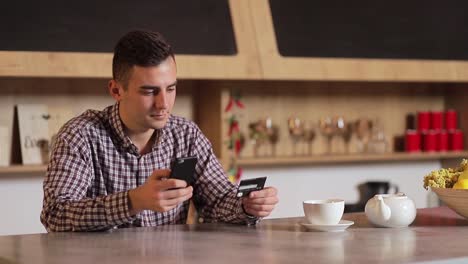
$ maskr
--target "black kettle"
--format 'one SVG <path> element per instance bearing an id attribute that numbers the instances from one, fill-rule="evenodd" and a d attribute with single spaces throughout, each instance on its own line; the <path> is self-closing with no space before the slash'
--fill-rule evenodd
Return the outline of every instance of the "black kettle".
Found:
<path id="1" fill-rule="evenodd" d="M 359 184 L 357 187 L 359 194 L 359 201 L 355 204 L 345 204 L 345 212 L 363 212 L 367 201 L 373 197 L 377 194 L 381 194 L 398 193 L 399 189 L 398 186 L 387 181 L 370 181 Z"/>

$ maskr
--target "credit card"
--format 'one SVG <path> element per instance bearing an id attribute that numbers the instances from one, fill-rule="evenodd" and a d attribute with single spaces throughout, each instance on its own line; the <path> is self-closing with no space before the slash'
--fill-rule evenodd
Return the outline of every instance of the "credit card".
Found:
<path id="1" fill-rule="evenodd" d="M 267 177 L 261 177 L 257 178 L 242 180 L 239 184 L 237 192 L 237 197 L 244 197 L 249 196 L 250 192 L 259 190 L 263 189 L 265 184 L 266 180 Z"/>

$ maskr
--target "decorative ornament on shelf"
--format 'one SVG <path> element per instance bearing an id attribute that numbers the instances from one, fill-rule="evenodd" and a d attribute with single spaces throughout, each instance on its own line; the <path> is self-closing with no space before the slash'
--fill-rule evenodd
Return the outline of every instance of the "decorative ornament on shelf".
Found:
<path id="1" fill-rule="evenodd" d="M 239 92 L 237 92 L 231 91 L 230 97 L 227 105 L 225 108 L 225 112 L 229 112 L 232 110 L 233 110 L 234 106 L 236 106 L 241 109 L 242 109 L 245 107 L 243 103 L 240 101 L 241 97 Z"/>
<path id="2" fill-rule="evenodd" d="M 239 126 L 239 122 L 234 114 L 229 119 L 229 126 L 228 137 L 229 135 L 228 144 L 228 149 L 232 150 L 234 152 L 234 156 L 237 157 L 239 156 L 245 142 L 245 138 L 242 132 L 240 131 Z"/>
<path id="3" fill-rule="evenodd" d="M 234 183 L 240 182 L 238 181 L 240 180 L 242 173 L 242 168 L 238 166 L 232 166 L 228 171 L 228 176 L 230 181 Z"/>
<path id="4" fill-rule="evenodd" d="M 273 124 L 272 118 L 268 117 L 267 118 L 263 118 L 249 124 L 249 135 L 251 140 L 254 147 L 253 152 L 254 150 L 254 157 L 260 156 L 259 152 L 260 146 L 264 145 L 265 143 L 269 143 L 270 147 L 270 152 L 266 154 L 270 156 L 276 156 L 276 145 L 279 139 L 279 129 L 277 125 Z"/>
<path id="5" fill-rule="evenodd" d="M 239 183 L 242 173 L 242 168 L 238 167 L 237 160 L 243 148 L 245 143 L 245 139 L 244 135 L 240 130 L 240 126 L 238 118 L 240 114 L 239 112 L 245 107 L 241 101 L 241 97 L 239 92 L 235 91 L 231 91 L 228 103 L 224 109 L 226 113 L 230 113 L 228 120 L 228 137 L 227 144 L 230 151 L 230 163 L 228 171 L 228 176 L 231 182 L 235 183 Z"/>

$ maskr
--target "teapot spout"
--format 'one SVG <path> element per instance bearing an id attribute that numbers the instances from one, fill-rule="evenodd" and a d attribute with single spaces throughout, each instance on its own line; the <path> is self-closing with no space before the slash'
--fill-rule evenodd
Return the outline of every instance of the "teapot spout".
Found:
<path id="1" fill-rule="evenodd" d="M 391 209 L 385 203 L 382 196 L 380 195 L 376 195 L 377 201 L 377 214 L 385 221 L 389 220 L 391 216 Z"/>

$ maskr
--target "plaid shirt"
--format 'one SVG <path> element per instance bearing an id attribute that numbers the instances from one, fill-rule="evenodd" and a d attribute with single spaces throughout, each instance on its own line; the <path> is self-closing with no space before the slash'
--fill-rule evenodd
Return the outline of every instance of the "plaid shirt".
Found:
<path id="1" fill-rule="evenodd" d="M 106 107 L 103 111 L 89 110 L 71 120 L 59 131 L 51 156 L 43 186 L 44 192 L 43 209 L 41 215 L 41 221 L 48 231 L 76 231 L 103 230 L 120 227 L 141 226 L 153 226 L 169 224 L 185 224 L 188 214 L 189 200 L 169 211 L 161 213 L 149 210 L 145 210 L 135 216 L 129 214 L 128 191 L 143 184 L 154 170 L 169 168 L 175 158 L 195 155 L 199 158 L 196 168 L 193 200 L 200 216 L 207 222 L 218 221 L 234 223 L 252 223 L 252 219 L 243 212 L 240 199 L 236 198 L 236 186 L 229 181 L 213 152 L 211 145 L 196 124 L 181 117 L 171 116 L 164 128 L 156 131 L 157 139 L 150 152 L 144 155 L 140 155 L 137 148 L 125 134 L 123 125 L 119 116 L 119 104 Z"/>

